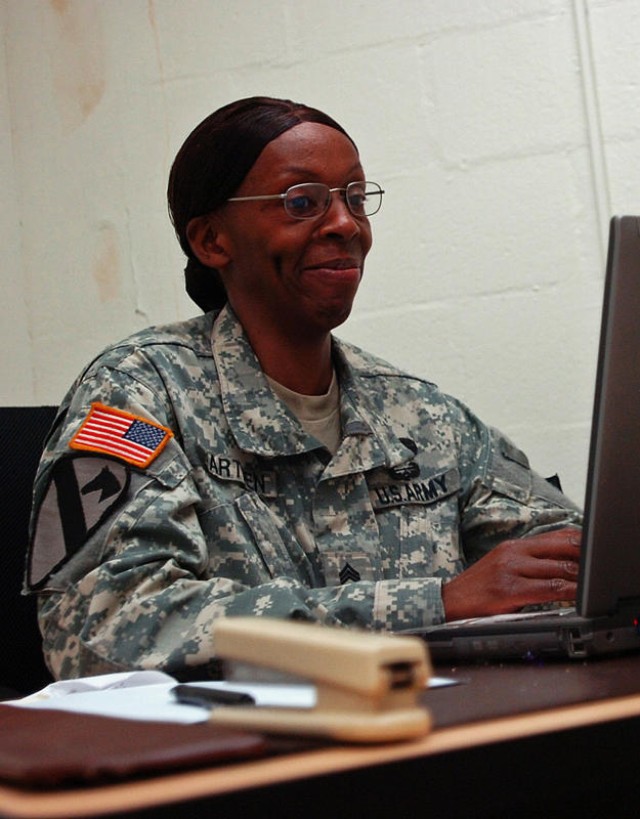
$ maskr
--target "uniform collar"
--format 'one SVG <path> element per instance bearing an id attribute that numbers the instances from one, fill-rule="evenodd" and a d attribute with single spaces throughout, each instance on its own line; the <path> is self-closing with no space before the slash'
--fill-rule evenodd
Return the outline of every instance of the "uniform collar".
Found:
<path id="1" fill-rule="evenodd" d="M 415 453 L 398 436 L 389 425 L 388 419 L 374 404 L 380 381 L 371 378 L 370 364 L 363 372 L 359 366 L 359 362 L 350 345 L 333 338 L 333 355 L 341 391 L 341 416 L 344 435 L 342 444 L 324 475 L 329 477 L 370 470 L 379 467 L 393 468 L 411 461 Z"/>
<path id="2" fill-rule="evenodd" d="M 211 331 L 211 345 L 219 379 L 223 409 L 229 428 L 241 450 L 268 458 L 299 454 L 317 449 L 317 441 L 305 432 L 295 417 L 271 389 L 239 320 L 227 303 L 216 318 Z M 410 461 L 413 454 L 388 426 L 384 417 L 377 411 L 357 370 L 350 361 L 350 347 L 333 338 L 334 362 L 340 385 L 341 401 L 340 413 L 344 439 L 337 453 L 325 471 L 324 478 L 365 471 L 381 466 L 394 467 Z"/>

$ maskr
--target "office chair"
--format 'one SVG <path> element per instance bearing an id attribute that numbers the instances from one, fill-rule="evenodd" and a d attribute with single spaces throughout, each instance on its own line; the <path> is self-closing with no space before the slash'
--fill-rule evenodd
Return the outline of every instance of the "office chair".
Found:
<path id="1" fill-rule="evenodd" d="M 53 680 L 43 660 L 41 636 L 38 629 L 35 598 L 22 596 L 21 591 L 26 555 L 33 482 L 46 434 L 54 419 L 57 408 L 52 406 L 32 407 L 0 407 L 0 585 L 0 700 L 23 696 L 43 687 Z"/>

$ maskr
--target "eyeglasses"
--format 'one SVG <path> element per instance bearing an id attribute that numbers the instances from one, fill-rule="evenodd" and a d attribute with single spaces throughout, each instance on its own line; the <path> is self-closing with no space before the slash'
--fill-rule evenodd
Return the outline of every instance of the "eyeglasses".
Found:
<path id="1" fill-rule="evenodd" d="M 229 198 L 227 202 L 239 202 L 282 199 L 286 213 L 295 219 L 311 219 L 323 216 L 329 209 L 331 202 L 331 195 L 335 192 L 339 192 L 342 196 L 350 213 L 354 216 L 360 218 L 370 216 L 378 212 L 381 206 L 384 191 L 376 182 L 360 181 L 349 182 L 346 187 L 331 188 L 323 183 L 309 183 L 297 184 L 288 188 L 285 192 L 280 194 L 238 197 Z"/>

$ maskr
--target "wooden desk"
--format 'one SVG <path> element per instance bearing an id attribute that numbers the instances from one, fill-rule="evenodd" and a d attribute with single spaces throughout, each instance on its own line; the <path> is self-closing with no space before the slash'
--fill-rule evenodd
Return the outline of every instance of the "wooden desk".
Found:
<path id="1" fill-rule="evenodd" d="M 628 657 L 586 664 L 555 664 L 542 667 L 506 666 L 438 670 L 464 680 L 460 686 L 426 692 L 425 701 L 433 712 L 436 728 L 430 736 L 415 742 L 362 748 L 338 746 L 153 779 L 64 792 L 32 793 L 0 786 L 0 815 L 14 817 L 70 817 L 125 814 L 129 816 L 167 817 L 196 816 L 324 817 L 424 817 L 569 816 L 580 808 L 584 816 L 637 816 L 640 803 L 640 777 L 637 773 L 637 749 L 640 745 L 640 657 Z"/>

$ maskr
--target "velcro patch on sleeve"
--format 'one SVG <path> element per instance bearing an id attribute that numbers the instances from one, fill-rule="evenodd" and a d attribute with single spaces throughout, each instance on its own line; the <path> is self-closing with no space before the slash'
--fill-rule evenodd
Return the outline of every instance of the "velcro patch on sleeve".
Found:
<path id="1" fill-rule="evenodd" d="M 503 438 L 502 437 L 500 444 L 501 452 L 504 457 L 509 460 L 520 465 L 521 466 L 526 469 L 530 469 L 529 461 L 525 453 L 516 447 L 509 441 Z"/>
<path id="2" fill-rule="evenodd" d="M 118 458 L 140 468 L 145 468 L 157 457 L 173 435 L 169 429 L 147 419 L 98 403 L 94 403 L 78 431 L 69 443 L 70 448 L 108 455 Z"/>

